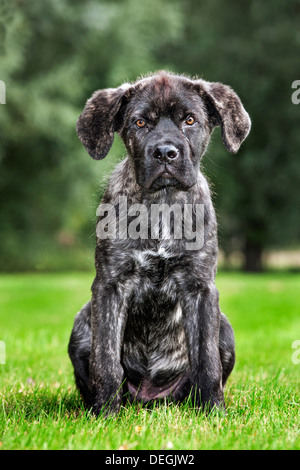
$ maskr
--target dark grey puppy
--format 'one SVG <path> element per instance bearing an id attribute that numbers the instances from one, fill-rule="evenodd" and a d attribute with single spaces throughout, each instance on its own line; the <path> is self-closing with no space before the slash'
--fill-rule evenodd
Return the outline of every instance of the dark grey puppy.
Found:
<path id="1" fill-rule="evenodd" d="M 200 170 L 199 160 L 205 151 L 214 127 L 220 126 L 225 147 L 231 152 L 236 153 L 250 131 L 250 119 L 239 98 L 231 88 L 222 84 L 190 79 L 164 72 L 116 88 L 97 91 L 88 101 L 78 121 L 77 132 L 88 153 L 95 159 L 102 159 L 107 155 L 113 142 L 114 132 L 119 132 L 129 154 L 116 168 L 111 177 L 99 209 L 99 223 L 108 220 L 103 233 L 97 237 L 96 258 L 96 276 L 92 286 L 92 298 L 76 316 L 69 344 L 69 353 L 74 367 L 76 383 L 86 403 L 97 414 L 105 408 L 107 412 L 117 412 L 125 395 L 145 402 L 164 397 L 179 401 L 191 395 L 197 407 L 224 407 L 223 388 L 235 362 L 234 338 L 232 329 L 226 317 L 220 312 L 218 294 L 215 284 L 217 257 L 217 225 L 208 184 Z M 192 238 L 184 233 L 180 238 L 176 231 L 179 226 L 173 210 L 176 205 L 185 215 L 180 223 L 181 230 L 188 226 L 197 239 L 197 230 L 202 232 L 201 244 L 190 245 Z M 160 212 L 154 232 L 150 213 L 152 208 L 170 207 L 170 213 L 168 237 L 164 236 L 166 220 Z M 111 237 L 108 215 L 110 206 L 115 212 L 114 227 L 119 235 Z M 197 226 L 197 209 L 203 207 L 202 227 Z M 134 221 L 139 236 L 129 236 L 130 226 Z M 136 220 L 133 216 L 141 215 L 141 208 L 146 208 L 147 218 Z"/>

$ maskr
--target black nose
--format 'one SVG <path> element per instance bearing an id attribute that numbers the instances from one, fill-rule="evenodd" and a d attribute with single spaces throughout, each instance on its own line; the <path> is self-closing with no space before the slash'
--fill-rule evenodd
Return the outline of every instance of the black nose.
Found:
<path id="1" fill-rule="evenodd" d="M 178 149 L 175 146 L 171 145 L 167 145 L 163 146 L 159 146 L 155 149 L 154 154 L 154 158 L 158 160 L 163 162 L 164 161 L 170 162 L 178 157 L 179 153 Z"/>

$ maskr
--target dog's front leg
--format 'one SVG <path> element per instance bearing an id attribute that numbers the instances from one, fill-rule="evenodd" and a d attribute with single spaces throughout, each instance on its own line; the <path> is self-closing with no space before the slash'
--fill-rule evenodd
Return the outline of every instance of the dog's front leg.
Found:
<path id="1" fill-rule="evenodd" d="M 219 345 L 220 312 L 219 305 L 219 297 L 218 292 L 215 286 L 211 285 L 203 289 L 199 292 L 185 299 L 185 306 L 183 318 L 186 337 L 188 345 L 190 366 L 191 370 L 192 397 L 195 401 L 195 406 L 211 409 L 215 407 L 219 408 L 224 406 L 224 399 L 222 385 L 222 367 L 220 358 Z"/>
<path id="2" fill-rule="evenodd" d="M 123 369 L 121 365 L 121 356 L 122 340 L 126 319 L 126 311 L 124 301 L 114 286 L 103 285 L 100 281 L 95 281 L 93 285 L 92 306 L 92 344 L 89 367 L 90 377 L 90 386 L 92 401 L 92 408 L 94 413 L 98 414 L 102 411 L 106 413 L 115 413 L 119 410 L 122 399 L 122 395 Z"/>

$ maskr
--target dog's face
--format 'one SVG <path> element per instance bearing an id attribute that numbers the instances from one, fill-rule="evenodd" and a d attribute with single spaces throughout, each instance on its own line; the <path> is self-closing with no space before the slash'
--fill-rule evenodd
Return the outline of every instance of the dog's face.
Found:
<path id="1" fill-rule="evenodd" d="M 138 184 L 150 191 L 154 191 L 166 186 L 174 186 L 180 189 L 187 189 L 196 183 L 199 159 L 206 148 L 212 128 L 207 117 L 203 100 L 188 83 L 182 82 L 177 78 L 162 75 L 143 82 L 128 94 L 128 102 L 124 111 L 123 122 L 121 133 L 129 154 L 133 159 L 136 177 Z"/>
<path id="2" fill-rule="evenodd" d="M 120 134 L 132 159 L 137 183 L 147 191 L 154 192 L 168 185 L 185 191 L 196 183 L 199 166 L 199 160 L 205 151 L 213 128 L 217 125 L 221 126 L 223 142 L 228 150 L 235 153 L 250 131 L 250 120 L 237 95 L 227 86 L 217 83 L 211 83 L 200 80 L 193 80 L 160 71 L 157 75 L 141 80 L 132 85 L 126 84 L 118 88 L 97 91 L 88 102 L 77 123 L 77 132 L 88 152 L 94 159 L 101 159 L 106 156 L 112 144 L 115 130 Z"/>

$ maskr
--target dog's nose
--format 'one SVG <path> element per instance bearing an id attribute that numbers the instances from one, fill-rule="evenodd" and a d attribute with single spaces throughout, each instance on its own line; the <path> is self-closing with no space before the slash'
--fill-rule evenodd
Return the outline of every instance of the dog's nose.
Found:
<path id="1" fill-rule="evenodd" d="M 154 154 L 154 158 L 158 160 L 163 162 L 165 161 L 170 162 L 177 158 L 179 154 L 178 150 L 175 146 L 171 145 L 167 145 L 163 146 L 159 146 L 155 149 Z"/>

